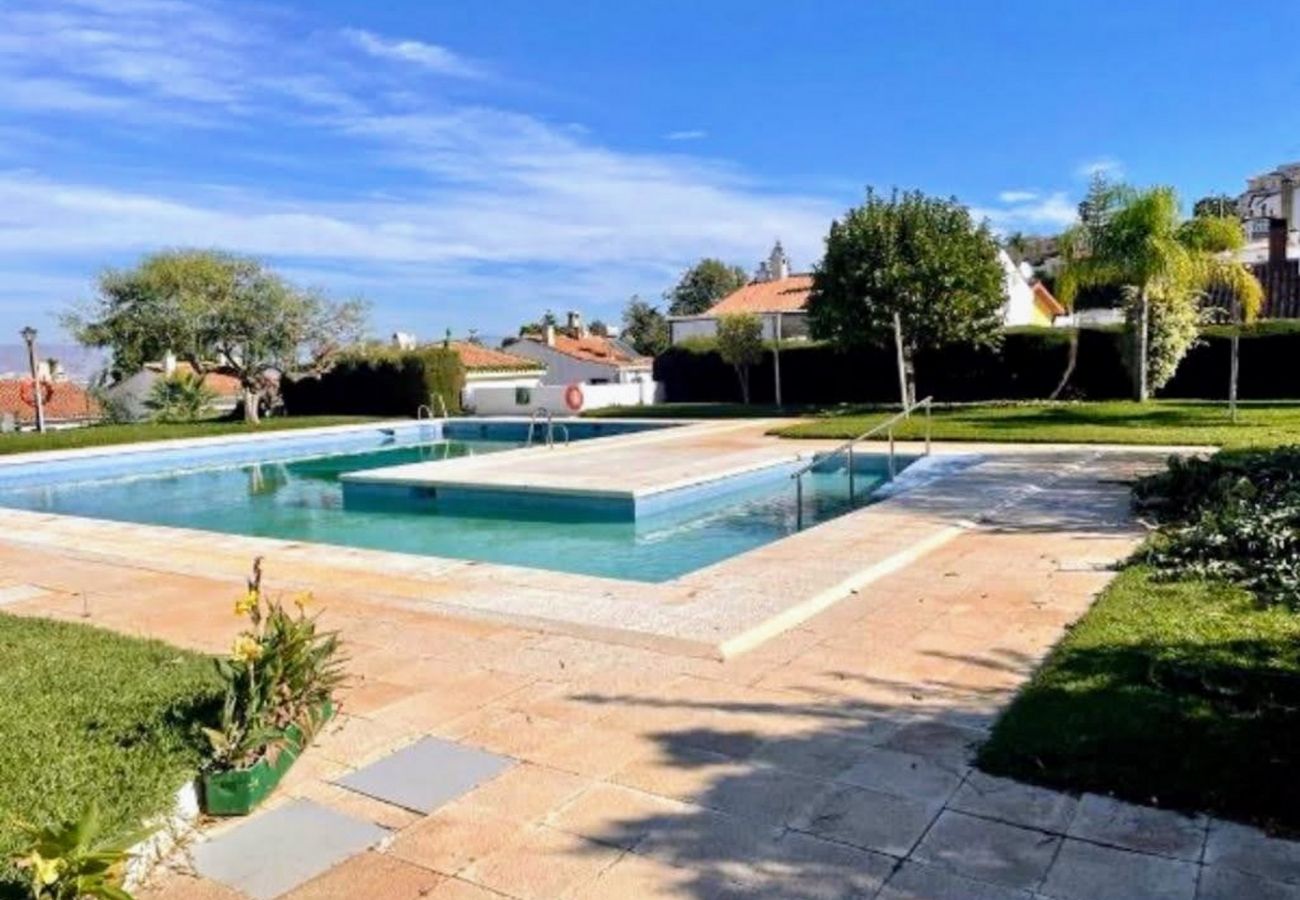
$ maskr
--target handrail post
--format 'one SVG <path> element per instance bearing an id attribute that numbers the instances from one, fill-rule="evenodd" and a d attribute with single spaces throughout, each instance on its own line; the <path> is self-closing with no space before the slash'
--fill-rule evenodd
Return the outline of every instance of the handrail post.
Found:
<path id="1" fill-rule="evenodd" d="M 802 473 L 796 475 L 796 530 L 801 532 L 803 525 L 803 502 Z"/>
<path id="2" fill-rule="evenodd" d="M 932 402 L 927 401 L 925 408 L 925 453 L 927 456 L 931 454 L 931 418 Z"/>
<path id="3" fill-rule="evenodd" d="M 848 464 L 849 492 L 850 503 L 854 502 L 855 496 L 854 454 L 853 445 L 849 445 L 847 456 Z"/>
<path id="4" fill-rule="evenodd" d="M 889 476 L 892 481 L 896 476 L 895 449 L 894 432 L 892 426 L 888 430 L 889 454 Z"/>

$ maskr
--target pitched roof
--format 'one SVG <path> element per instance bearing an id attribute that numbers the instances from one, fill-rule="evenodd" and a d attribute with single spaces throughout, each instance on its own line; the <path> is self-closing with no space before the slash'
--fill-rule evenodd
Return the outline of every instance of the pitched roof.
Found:
<path id="1" fill-rule="evenodd" d="M 215 369 L 207 372 L 204 377 L 204 385 L 221 397 L 234 397 L 242 394 L 242 388 L 239 378 L 226 371 Z M 191 374 L 195 371 L 189 362 L 176 361 L 173 371 L 175 375 Z M 160 374 L 164 372 L 164 365 L 160 363 L 148 363 L 143 367 L 149 371 Z"/>
<path id="2" fill-rule="evenodd" d="M 1042 282 L 1038 281 L 1033 284 L 1034 299 L 1044 311 L 1053 316 L 1066 315 L 1066 310 L 1062 305 L 1046 287 Z"/>
<path id="3" fill-rule="evenodd" d="M 449 345 L 458 355 L 462 363 L 467 371 L 509 371 L 543 369 L 543 365 L 537 361 L 468 341 L 451 341 Z"/>
<path id="4" fill-rule="evenodd" d="M 782 279 L 752 282 L 723 298 L 707 311 L 706 315 L 711 317 L 739 313 L 766 313 L 802 311 L 806 306 L 813 282 L 812 274 L 795 274 Z"/>
<path id="5" fill-rule="evenodd" d="M 71 382 L 49 382 L 51 394 L 43 406 L 47 421 L 55 422 L 96 418 L 100 415 L 99 405 L 83 387 Z M 22 385 L 30 379 L 0 379 L 0 416 L 6 413 L 13 414 L 17 422 L 30 423 L 35 422 L 35 409 L 22 400 Z"/>
<path id="6" fill-rule="evenodd" d="M 652 364 L 652 358 L 638 355 L 625 344 L 612 338 L 590 334 L 584 337 L 573 337 L 556 328 L 552 349 L 567 356 L 584 361 L 600 363 L 617 366 L 648 366 Z M 523 336 L 521 340 L 534 342 L 544 346 L 544 337 L 536 333 L 530 333 Z"/>

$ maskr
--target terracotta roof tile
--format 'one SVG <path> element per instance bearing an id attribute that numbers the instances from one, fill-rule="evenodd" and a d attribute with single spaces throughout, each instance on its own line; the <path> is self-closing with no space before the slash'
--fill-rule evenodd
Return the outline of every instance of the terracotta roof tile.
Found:
<path id="1" fill-rule="evenodd" d="M 628 350 L 625 345 L 611 338 L 594 335 L 578 338 L 565 334 L 557 329 L 555 333 L 553 349 L 566 355 L 580 360 L 622 366 L 631 366 L 650 365 L 652 361 L 651 357 L 640 356 Z M 543 339 L 539 334 L 527 334 L 523 339 L 542 343 Z"/>
<path id="2" fill-rule="evenodd" d="M 80 420 L 99 417 L 100 412 L 99 405 L 83 387 L 71 382 L 53 382 L 49 399 L 45 404 L 46 420 L 52 422 Z M 28 379 L 0 379 L 0 415 L 12 413 L 19 423 L 34 423 L 36 410 L 22 400 L 21 387 Z"/>
<path id="3" fill-rule="evenodd" d="M 452 341 L 449 346 L 456 351 L 467 371 L 503 371 L 532 370 L 545 368 L 540 362 L 503 351 L 467 341 Z"/>
<path id="4" fill-rule="evenodd" d="M 1046 312 L 1053 316 L 1066 315 L 1066 310 L 1041 281 L 1034 283 L 1033 288 L 1035 300 Z"/>
<path id="5" fill-rule="evenodd" d="M 204 376 L 204 384 L 220 397 L 226 398 L 241 395 L 242 389 L 239 379 L 228 372 L 220 370 L 211 370 Z M 194 371 L 190 363 L 179 361 L 175 364 L 174 373 L 179 374 L 188 374 Z M 163 363 L 149 363 L 144 366 L 147 370 L 159 373 L 163 372 Z"/>
<path id="6" fill-rule="evenodd" d="M 725 297 L 708 310 L 706 315 L 711 316 L 740 313 L 765 313 L 802 311 L 806 306 L 813 282 L 812 274 L 796 274 L 783 279 L 752 282 Z"/>

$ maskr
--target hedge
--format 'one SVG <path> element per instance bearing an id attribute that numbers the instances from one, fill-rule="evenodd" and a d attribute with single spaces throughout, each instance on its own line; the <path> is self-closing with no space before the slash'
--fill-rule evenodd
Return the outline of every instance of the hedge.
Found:
<path id="1" fill-rule="evenodd" d="M 465 371 L 459 357 L 453 350 L 436 345 L 408 351 L 384 350 L 369 350 L 345 356 L 323 376 L 303 378 L 285 383 L 281 389 L 287 411 L 293 415 L 347 414 L 388 416 L 414 416 L 421 405 L 439 406 L 436 398 L 441 397 L 449 412 L 459 414 L 461 394 L 465 381 Z"/>
<path id="2" fill-rule="evenodd" d="M 1068 359 L 1071 330 L 1060 328 L 1009 328 L 998 350 L 958 346 L 918 354 L 916 362 L 918 392 L 946 402 L 1046 399 L 1059 383 Z M 863 403 L 897 402 L 898 392 L 896 361 L 892 348 L 842 351 L 823 343 L 785 343 L 780 351 L 783 402 L 790 404 Z M 1242 399 L 1281 399 L 1300 396 L 1290 374 L 1300 356 L 1300 323 L 1265 322 L 1243 331 L 1240 354 L 1239 395 Z M 734 371 L 722 362 L 710 341 L 697 340 L 671 348 L 655 359 L 655 378 L 664 384 L 666 402 L 739 402 L 740 390 Z M 1064 396 L 1076 399 L 1118 399 L 1131 397 L 1131 380 L 1122 359 L 1123 329 L 1113 328 L 1080 328 L 1077 364 Z M 1226 399 L 1228 388 L 1230 328 L 1207 328 L 1159 396 L 1183 399 Z M 774 403 L 773 356 L 771 348 L 750 375 L 752 403 Z"/>

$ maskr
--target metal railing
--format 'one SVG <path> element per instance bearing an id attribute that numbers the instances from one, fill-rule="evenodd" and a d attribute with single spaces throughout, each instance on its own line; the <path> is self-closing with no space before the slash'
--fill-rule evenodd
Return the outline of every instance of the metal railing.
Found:
<path id="1" fill-rule="evenodd" d="M 847 454 L 847 464 L 849 483 L 849 498 L 851 504 L 855 499 L 854 447 L 859 443 L 885 431 L 888 437 L 888 473 L 891 480 L 897 476 L 894 429 L 901 420 L 910 419 L 913 412 L 923 408 L 925 413 L 924 456 L 931 454 L 931 415 L 934 397 L 928 396 L 835 448 L 829 452 L 819 455 L 790 475 L 796 486 L 796 526 L 800 531 L 803 526 L 803 476 L 812 469 L 842 454 Z"/>
<path id="2" fill-rule="evenodd" d="M 435 410 L 429 404 L 421 404 L 417 409 L 417 421 L 424 418 L 435 419 Z M 441 418 L 445 419 L 450 418 L 449 412 L 444 398 L 439 393 L 433 396 L 441 412 Z"/>
<path id="3" fill-rule="evenodd" d="M 544 417 L 546 426 L 545 435 L 545 446 L 554 447 L 555 433 L 557 427 L 561 430 L 565 446 L 570 442 L 569 430 L 564 423 L 555 424 L 552 413 L 547 407 L 540 407 L 530 415 L 529 426 L 525 446 L 530 447 L 533 443 L 536 426 L 540 417 Z"/>

